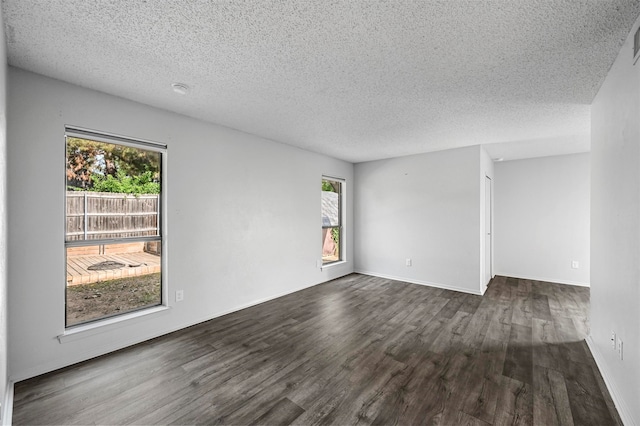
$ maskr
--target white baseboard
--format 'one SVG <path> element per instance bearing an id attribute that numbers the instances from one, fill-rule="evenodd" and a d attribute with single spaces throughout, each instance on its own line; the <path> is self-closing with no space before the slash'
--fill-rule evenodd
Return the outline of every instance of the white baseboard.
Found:
<path id="1" fill-rule="evenodd" d="M 519 274 L 515 274 L 506 272 L 496 272 L 495 275 L 505 276 L 508 277 L 520 279 L 548 282 L 569 285 L 585 287 L 590 287 L 590 283 L 587 283 L 574 281 L 559 279 L 544 277 L 539 277 L 527 276 Z"/>
<path id="2" fill-rule="evenodd" d="M 324 281 L 305 285 L 301 287 L 251 301 L 213 314 L 213 315 L 202 318 L 164 330 L 141 337 L 134 338 L 123 341 L 116 345 L 103 346 L 99 347 L 90 347 L 83 351 L 76 352 L 74 357 L 63 361 L 57 360 L 36 366 L 25 371 L 21 371 L 11 375 L 10 380 L 14 383 L 56 370 L 119 350 L 177 331 L 238 311 L 298 292 L 350 274 L 351 271 L 338 274 L 338 277 L 333 277 Z"/>
<path id="3" fill-rule="evenodd" d="M 8 381 L 6 388 L 4 400 L 3 401 L 1 417 L 3 426 L 11 426 L 12 422 L 13 403 L 14 395 L 14 384 L 12 381 Z"/>
<path id="4" fill-rule="evenodd" d="M 636 426 L 637 424 L 634 420 L 632 415 L 626 403 L 620 396 L 619 392 L 610 377 L 609 371 L 602 355 L 595 343 L 591 335 L 589 335 L 585 340 L 590 351 L 602 376 L 606 386 L 611 396 L 611 397 L 624 425 L 629 426 Z"/>
<path id="5" fill-rule="evenodd" d="M 368 271 L 355 269 L 354 273 L 358 273 L 392 280 L 433 287 L 438 288 L 455 291 L 471 294 L 478 295 L 482 295 L 480 289 L 473 291 L 469 289 L 465 288 L 459 287 L 443 284 L 430 282 L 421 280 L 409 279 L 404 277 L 400 277 Z"/>

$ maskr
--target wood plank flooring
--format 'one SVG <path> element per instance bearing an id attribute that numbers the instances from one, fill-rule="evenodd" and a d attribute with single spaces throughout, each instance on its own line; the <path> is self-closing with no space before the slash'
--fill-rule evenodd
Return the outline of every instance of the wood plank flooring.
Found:
<path id="1" fill-rule="evenodd" d="M 588 331 L 589 289 L 578 287 L 496 276 L 484 297 L 353 274 L 86 362 L 15 384 L 13 424 L 193 424 L 344 425 L 348 424 L 531 425 L 616 425 L 621 423 L 584 340 Z"/>

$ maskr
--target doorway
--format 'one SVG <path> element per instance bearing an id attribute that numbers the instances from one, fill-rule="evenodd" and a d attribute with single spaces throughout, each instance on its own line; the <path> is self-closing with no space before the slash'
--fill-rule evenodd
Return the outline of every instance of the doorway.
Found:
<path id="1" fill-rule="evenodd" d="M 491 178 L 487 176 L 485 178 L 485 201 L 484 246 L 485 259 L 484 270 L 484 286 L 485 291 L 487 286 L 492 278 L 492 184 Z"/>

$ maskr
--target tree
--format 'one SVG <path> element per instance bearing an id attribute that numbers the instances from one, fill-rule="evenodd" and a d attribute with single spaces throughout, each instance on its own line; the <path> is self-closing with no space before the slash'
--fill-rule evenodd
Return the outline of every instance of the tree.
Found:
<path id="1" fill-rule="evenodd" d="M 133 185 L 145 190 L 152 190 L 157 194 L 160 189 L 160 154 L 156 152 L 117 144 L 99 142 L 85 139 L 68 137 L 66 149 L 67 153 L 66 157 L 67 167 L 66 171 L 67 181 L 67 186 L 71 189 L 108 192 L 120 192 L 118 191 L 106 191 L 106 189 L 127 188 L 131 189 Z M 134 192 L 129 193 L 148 193 L 147 192 Z"/>
<path id="2" fill-rule="evenodd" d="M 331 192 L 338 192 L 337 190 L 330 181 L 322 179 L 322 191 Z"/>

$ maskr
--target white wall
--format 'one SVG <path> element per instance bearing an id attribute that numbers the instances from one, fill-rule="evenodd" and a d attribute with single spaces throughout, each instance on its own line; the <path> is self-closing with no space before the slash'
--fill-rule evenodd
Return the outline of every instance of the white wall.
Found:
<path id="1" fill-rule="evenodd" d="M 319 270 L 316 263 L 321 257 L 321 178 L 323 174 L 346 179 L 347 210 L 352 204 L 353 165 L 299 149 L 15 69 L 9 67 L 8 122 L 9 275 L 12 286 L 9 296 L 9 369 L 12 379 L 22 379 L 166 333 L 275 296 L 295 291 L 352 272 L 352 213 L 346 214 L 346 263 Z M 168 180 L 165 193 L 168 206 L 165 217 L 168 222 L 167 241 L 169 301 L 172 309 L 61 343 L 55 338 L 64 332 L 65 269 L 64 260 L 64 128 L 65 124 L 167 143 Z M 184 289 L 185 302 L 175 303 L 172 296 L 177 289 Z"/>
<path id="2" fill-rule="evenodd" d="M 494 234 L 496 274 L 507 276 L 579 285 L 590 285 L 590 159 L 587 153 L 502 162 L 495 164 L 495 230 Z M 579 262 L 579 269 L 571 269 L 574 260 Z"/>
<path id="3" fill-rule="evenodd" d="M 634 66 L 632 62 L 633 34 L 640 24 L 639 17 L 592 104 L 591 205 L 591 335 L 588 341 L 605 379 L 611 390 L 625 424 L 640 424 L 640 253 L 640 62 Z M 618 358 L 610 343 L 610 334 L 613 329 L 623 340 L 624 361 Z"/>
<path id="4" fill-rule="evenodd" d="M 7 70 L 5 32 L 0 30 L 0 402 L 5 411 L 5 395 L 7 391 L 7 296 L 8 289 L 7 272 L 7 205 L 6 182 L 7 178 L 6 141 L 6 78 Z M 0 9 L 0 22 L 4 22 L 1 7 Z M 7 419 L 0 419 L 4 421 Z"/>
<path id="5" fill-rule="evenodd" d="M 355 266 L 357 271 L 368 274 L 480 294 L 480 205 L 481 147 L 476 146 L 464 148 L 355 164 Z M 404 266 L 407 258 L 412 258 L 412 267 Z"/>

